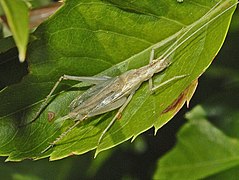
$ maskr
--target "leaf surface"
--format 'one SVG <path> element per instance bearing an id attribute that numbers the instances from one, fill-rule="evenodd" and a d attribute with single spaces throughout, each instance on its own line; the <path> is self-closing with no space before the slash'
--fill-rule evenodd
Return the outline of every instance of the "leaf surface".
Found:
<path id="1" fill-rule="evenodd" d="M 178 140 L 176 145 L 172 151 L 167 154 L 158 161 L 157 170 L 154 175 L 154 179 L 201 179 L 214 174 L 225 171 L 231 169 L 229 172 L 235 174 L 233 168 L 239 164 L 239 158 L 238 154 L 239 148 L 239 143 L 238 139 L 228 137 L 221 131 L 214 126 L 206 120 L 206 114 L 202 107 L 198 106 L 189 113 L 186 116 L 189 122 L 183 126 L 177 136 Z M 225 177 L 227 175 L 224 173 Z"/>

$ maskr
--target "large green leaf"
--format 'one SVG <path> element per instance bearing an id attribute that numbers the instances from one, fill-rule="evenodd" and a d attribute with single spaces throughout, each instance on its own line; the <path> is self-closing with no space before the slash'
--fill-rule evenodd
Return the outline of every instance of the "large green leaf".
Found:
<path id="1" fill-rule="evenodd" d="M 191 86 L 189 85 L 202 74 L 209 65 L 219 50 L 225 37 L 234 8 L 222 14 L 220 13 L 238 1 L 232 0 L 222 1 L 217 7 L 210 11 L 212 7 L 216 5 L 218 1 L 205 1 L 201 0 L 179 3 L 175 0 L 155 1 L 151 0 L 139 1 L 122 1 L 72 0 L 67 2 L 58 12 L 36 30 L 35 35 L 37 39 L 31 43 L 28 53 L 29 74 L 18 84 L 5 88 L 0 92 L 1 104 L 0 113 L 1 121 L 1 134 L 0 151 L 1 155 L 9 156 L 8 160 L 20 160 L 24 158 L 42 158 L 50 155 L 52 159 L 59 159 L 72 154 L 81 154 L 97 148 L 97 152 L 107 149 L 134 137 L 154 126 L 157 130 L 171 119 L 175 113 L 179 110 L 185 101 L 189 99 L 193 92 L 195 83 Z M 47 121 L 48 112 L 54 112 L 56 119 L 69 113 L 69 105 L 71 101 L 87 89 L 85 84 L 77 84 L 78 88 L 63 92 L 55 98 L 51 102 L 40 116 L 35 123 L 19 129 L 18 125 L 31 120 L 43 100 L 61 75 L 66 74 L 83 76 L 102 75 L 115 76 L 133 68 L 138 68 L 148 63 L 151 50 L 155 45 L 160 45 L 156 52 L 157 56 L 164 52 L 193 25 L 193 27 L 177 44 L 184 40 L 187 41 L 174 50 L 170 58 L 174 63 L 165 71 L 154 77 L 154 82 L 157 84 L 179 75 L 187 75 L 187 77 L 169 84 L 154 94 L 150 94 L 147 83 L 143 84 L 137 92 L 130 103 L 124 111 L 120 120 L 115 123 L 107 133 L 98 148 L 96 144 L 101 133 L 111 120 L 116 111 L 110 112 L 83 122 L 63 139 L 53 148 L 43 154 L 40 152 L 54 140 L 72 124 L 70 120 L 61 127 L 56 123 Z M 58 91 L 69 88 L 73 85 L 65 82 L 64 86 L 59 87 Z M 206 23 L 217 15 L 220 16 L 204 27 Z M 206 17 L 200 18 L 208 12 Z"/>
<path id="2" fill-rule="evenodd" d="M 227 136 L 221 131 L 211 124 L 206 120 L 206 114 L 204 110 L 199 106 L 194 108 L 191 112 L 187 114 L 187 119 L 189 119 L 189 123 L 185 124 L 178 134 L 178 142 L 174 149 L 159 160 L 156 173 L 155 172 L 154 179 L 200 179 L 232 168 L 229 172 L 233 173 L 235 175 L 233 168 L 239 165 L 239 157 L 238 153 L 239 149 L 239 143 L 238 139 L 234 139 Z M 229 177 L 226 172 L 221 174 L 221 175 Z"/>

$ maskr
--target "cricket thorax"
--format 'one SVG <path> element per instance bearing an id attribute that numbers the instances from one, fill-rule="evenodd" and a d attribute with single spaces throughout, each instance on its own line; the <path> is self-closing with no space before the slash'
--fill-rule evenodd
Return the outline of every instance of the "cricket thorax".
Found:
<path id="1" fill-rule="evenodd" d="M 158 59 L 154 60 L 150 63 L 147 65 L 142 67 L 135 71 L 133 70 L 129 71 L 126 73 L 125 73 L 127 77 L 127 81 L 125 82 L 135 83 L 136 85 L 136 81 L 137 81 L 141 82 L 146 81 L 151 78 L 154 74 L 159 72 L 163 70 L 169 66 L 170 62 L 164 59 Z"/>

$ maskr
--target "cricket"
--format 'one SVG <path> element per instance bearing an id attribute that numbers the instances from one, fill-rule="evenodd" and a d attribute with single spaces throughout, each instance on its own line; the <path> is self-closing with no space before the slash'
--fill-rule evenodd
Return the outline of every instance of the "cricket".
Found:
<path id="1" fill-rule="evenodd" d="M 118 76 L 114 77 L 102 76 L 104 77 L 83 77 L 67 75 L 61 76 L 43 102 L 32 120 L 28 124 L 34 122 L 42 112 L 47 105 L 49 100 L 62 80 L 70 80 L 90 83 L 95 86 L 91 87 L 78 97 L 73 100 L 70 104 L 70 112 L 66 115 L 56 120 L 55 122 L 61 122 L 70 119 L 76 122 L 51 143 L 41 152 L 44 153 L 54 146 L 83 121 L 89 118 L 109 112 L 118 109 L 117 113 L 114 116 L 111 121 L 102 132 L 98 140 L 98 146 L 107 132 L 118 118 L 120 117 L 124 110 L 130 102 L 135 93 L 144 81 L 148 81 L 150 93 L 153 93 L 163 86 L 190 76 L 190 74 L 180 74 L 156 86 L 153 85 L 152 76 L 161 72 L 173 64 L 170 57 L 175 50 L 176 50 L 190 38 L 207 26 L 209 24 L 226 12 L 238 4 L 238 2 L 232 5 L 214 17 L 210 19 L 204 24 L 189 35 L 188 34 L 197 24 L 209 16 L 212 11 L 219 7 L 222 1 L 220 1 L 215 5 L 209 11 L 198 20 L 192 24 L 180 30 L 177 36 L 181 36 L 159 57 L 155 59 L 155 50 L 160 47 L 158 46 L 153 47 L 151 51 L 148 64 L 137 69 L 132 69 L 125 72 Z"/>

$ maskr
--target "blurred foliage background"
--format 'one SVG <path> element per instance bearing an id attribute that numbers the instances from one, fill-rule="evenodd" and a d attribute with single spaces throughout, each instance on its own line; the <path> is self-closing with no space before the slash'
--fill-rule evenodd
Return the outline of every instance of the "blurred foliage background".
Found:
<path id="1" fill-rule="evenodd" d="M 95 160 L 92 152 L 79 156 L 73 156 L 62 160 L 51 162 L 47 159 L 40 160 L 36 161 L 26 160 L 22 162 L 3 162 L 7 158 L 0 157 L 0 177 L 3 179 L 76 179 L 88 179 L 92 178 L 97 179 L 151 179 L 156 169 L 156 165 L 158 160 L 173 148 L 177 140 L 176 135 L 180 128 L 182 128 L 187 121 L 185 118 L 185 113 L 188 112 L 196 106 L 200 104 L 207 113 L 208 118 L 212 124 L 218 128 L 230 137 L 238 138 L 239 120 L 239 97 L 238 93 L 239 89 L 239 75 L 238 71 L 239 67 L 239 56 L 238 52 L 239 46 L 239 14 L 237 9 L 235 14 L 226 40 L 221 50 L 214 60 L 210 67 L 199 80 L 199 86 L 190 104 L 189 110 L 185 107 L 168 123 L 154 136 L 153 128 L 146 132 L 135 140 L 133 143 L 127 142 L 120 145 L 115 148 L 99 154 Z M 32 1 L 33 7 L 38 7 L 48 4 L 50 0 L 40 0 L 36 1 Z M 214 176 L 209 177 L 209 179 L 216 178 L 217 174 Z M 232 174 L 236 177 L 236 173 Z M 220 177 L 220 172 L 218 175 Z"/>

